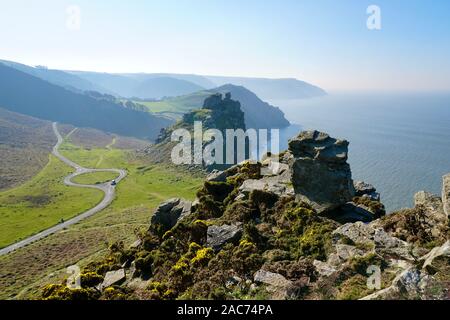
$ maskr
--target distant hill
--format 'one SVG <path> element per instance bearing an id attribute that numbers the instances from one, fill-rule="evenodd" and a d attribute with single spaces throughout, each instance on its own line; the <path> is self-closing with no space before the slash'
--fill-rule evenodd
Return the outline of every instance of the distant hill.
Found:
<path id="1" fill-rule="evenodd" d="M 89 127 L 126 136 L 149 139 L 154 139 L 162 128 L 170 125 L 171 121 L 150 114 L 125 108 L 120 105 L 104 99 L 96 99 L 90 96 L 76 93 L 10 67 L 0 64 L 0 106 L 12 111 L 48 120 L 71 124 L 81 127 Z"/>
<path id="2" fill-rule="evenodd" d="M 326 95 L 326 92 L 322 89 L 306 82 L 295 79 L 270 79 L 258 78 L 230 77 L 207 76 L 206 78 L 213 82 L 218 86 L 219 86 L 231 83 L 231 84 L 243 86 L 252 91 L 262 99 L 301 99 L 322 96 Z"/>
<path id="3" fill-rule="evenodd" d="M 204 89 L 204 88 L 200 86 L 185 80 L 178 79 L 167 77 L 156 77 L 147 79 L 140 83 L 133 91 L 132 96 L 141 97 L 147 97 L 159 99 L 164 97 L 177 96 L 188 94 L 197 91 Z"/>
<path id="4" fill-rule="evenodd" d="M 85 80 L 96 84 L 119 96 L 129 98 L 134 97 L 142 99 L 160 99 L 164 97 L 170 97 L 183 95 L 195 92 L 206 88 L 196 83 L 187 79 L 196 79 L 196 82 L 201 82 L 198 78 L 192 77 L 182 77 L 178 78 L 163 74 L 156 74 L 152 75 L 142 74 L 115 74 L 75 71 L 71 71 L 71 73 Z M 106 93 L 100 90 L 99 92 Z"/>
<path id="5" fill-rule="evenodd" d="M 243 86 L 253 92 L 262 99 L 301 99 L 326 95 L 325 90 L 306 82 L 291 78 L 277 79 L 213 76 L 208 76 L 188 74 L 154 73 L 128 73 L 118 74 L 94 72 L 51 70 L 44 67 L 32 67 L 14 62 L 0 60 L 4 64 L 52 83 L 74 91 L 93 91 L 128 98 L 136 97 L 140 99 L 159 99 L 163 97 L 172 97 L 189 94 L 204 89 L 212 89 L 227 84 L 232 84 L 238 86 Z"/>
<path id="6" fill-rule="evenodd" d="M 0 60 L 0 63 L 23 72 L 34 76 L 51 83 L 65 88 L 74 91 L 82 92 L 85 91 L 97 91 L 105 93 L 112 93 L 107 90 L 103 88 L 77 76 L 63 71 L 57 70 L 48 69 L 43 67 L 32 67 L 22 64 L 10 61 Z"/>
<path id="7" fill-rule="evenodd" d="M 163 101 L 149 102 L 136 102 L 145 105 L 153 112 L 162 114 L 176 118 L 180 118 L 184 114 L 201 107 L 205 99 L 215 93 L 220 93 L 224 94 L 230 92 L 233 98 L 241 103 L 241 107 L 245 114 L 245 122 L 247 128 L 281 128 L 289 126 L 289 123 L 280 109 L 269 104 L 261 100 L 251 91 L 241 86 L 237 86 L 228 84 L 214 89 L 201 91 L 191 94 L 173 98 L 164 99 Z"/>

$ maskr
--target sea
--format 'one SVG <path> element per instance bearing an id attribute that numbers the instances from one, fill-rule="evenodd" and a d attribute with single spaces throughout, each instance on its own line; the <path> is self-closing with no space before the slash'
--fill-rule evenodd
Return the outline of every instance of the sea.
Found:
<path id="1" fill-rule="evenodd" d="M 415 193 L 422 190 L 441 195 L 443 175 L 450 173 L 450 93 L 347 93 L 340 92 L 317 98 L 294 100 L 269 100 L 271 104 L 280 108 L 292 125 L 280 131 L 280 150 L 286 149 L 288 140 L 303 130 L 320 130 L 336 138 L 349 140 L 349 158 L 353 179 L 368 182 L 376 187 L 388 212 L 392 212 L 404 208 L 413 206 L 413 198 Z"/>

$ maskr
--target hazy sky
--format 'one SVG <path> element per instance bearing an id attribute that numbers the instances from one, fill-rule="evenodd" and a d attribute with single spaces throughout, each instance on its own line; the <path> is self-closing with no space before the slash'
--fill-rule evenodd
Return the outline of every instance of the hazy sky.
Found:
<path id="1" fill-rule="evenodd" d="M 318 85 L 328 90 L 450 90 L 450 1 L 446 0 L 322 0 L 153 0 L 120 1 L 116 0 L 10 0 L 0 0 L 0 58 L 35 65 L 39 64 L 54 68 L 117 72 L 166 72 L 217 75 L 277 77 L 295 77 Z M 368 5 L 379 5 L 381 12 L 381 30 L 369 30 L 366 25 Z M 66 10 L 69 5 L 77 5 L 81 12 L 80 29 L 74 31 Z"/>

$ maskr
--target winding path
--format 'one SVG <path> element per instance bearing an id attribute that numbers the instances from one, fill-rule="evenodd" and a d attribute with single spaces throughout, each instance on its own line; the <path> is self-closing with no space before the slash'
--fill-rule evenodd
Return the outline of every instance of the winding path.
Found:
<path id="1" fill-rule="evenodd" d="M 0 256 L 6 254 L 23 247 L 31 243 L 39 240 L 79 222 L 99 212 L 107 207 L 114 200 L 115 194 L 115 186 L 112 186 L 110 182 L 97 185 L 89 185 L 79 184 L 72 182 L 72 178 L 83 174 L 99 172 L 113 172 L 118 174 L 120 176 L 115 180 L 118 184 L 127 174 L 125 170 L 117 169 L 95 169 L 85 168 L 72 161 L 60 154 L 59 149 L 60 145 L 63 143 L 63 139 L 57 128 L 57 123 L 53 123 L 53 130 L 57 138 L 57 143 L 53 148 L 52 154 L 68 165 L 74 168 L 77 171 L 64 178 L 64 184 L 73 187 L 88 188 L 101 190 L 104 194 L 103 200 L 93 208 L 71 219 L 54 226 L 41 232 L 16 243 L 6 247 L 0 250 Z"/>

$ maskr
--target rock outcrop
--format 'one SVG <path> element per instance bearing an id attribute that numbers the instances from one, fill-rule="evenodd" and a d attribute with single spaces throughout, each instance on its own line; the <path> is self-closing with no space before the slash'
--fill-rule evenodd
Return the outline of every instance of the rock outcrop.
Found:
<path id="1" fill-rule="evenodd" d="M 241 225 L 223 225 L 221 226 L 212 226 L 208 227 L 207 234 L 207 246 L 212 248 L 215 250 L 220 250 L 221 247 L 227 243 L 233 242 L 236 243 L 241 238 L 243 231 Z"/>
<path id="2" fill-rule="evenodd" d="M 361 181 L 356 181 L 354 182 L 355 196 L 362 197 L 366 197 L 371 200 L 376 201 L 380 201 L 381 199 L 380 194 L 379 194 L 374 186 Z"/>
<path id="3" fill-rule="evenodd" d="M 151 220 L 151 224 L 158 224 L 163 226 L 167 230 L 175 226 L 176 223 L 190 213 L 192 203 L 188 201 L 180 200 L 182 199 L 174 198 L 176 199 L 171 199 L 161 204 L 155 211 L 153 215 Z"/>
<path id="4" fill-rule="evenodd" d="M 104 278 L 104 280 L 100 286 L 101 291 L 102 290 L 109 287 L 114 285 L 118 285 L 125 281 L 126 277 L 125 270 L 123 269 L 119 269 L 119 270 L 107 272 Z"/>
<path id="5" fill-rule="evenodd" d="M 292 173 L 292 181 L 298 201 L 304 201 L 313 207 L 316 211 L 321 212 L 332 210 L 350 201 L 355 194 L 350 168 L 347 162 L 348 156 L 348 142 L 344 140 L 338 140 L 330 137 L 328 134 L 316 131 L 306 131 L 301 133 L 295 138 L 289 141 L 289 151 L 293 154 Z"/>
<path id="6" fill-rule="evenodd" d="M 278 169 L 273 171 L 274 163 L 268 160 L 257 163 L 246 161 L 222 171 L 213 171 L 206 179 L 193 204 L 179 199 L 172 199 L 160 205 L 154 214 L 151 225 L 146 233 L 128 249 L 121 244 L 112 245 L 111 253 L 103 262 L 90 264 L 83 272 L 83 278 L 103 281 L 101 287 L 111 287 L 100 292 L 85 284 L 88 297 L 111 299 L 125 297 L 151 299 L 235 299 L 239 297 L 254 299 L 450 299 L 450 250 L 448 218 L 444 208 L 448 205 L 449 177 L 444 178 L 443 198 L 423 191 L 415 194 L 415 208 L 405 209 L 387 215 L 374 186 L 360 182 L 353 183 L 347 159 L 347 142 L 334 139 L 323 133 L 314 131 L 302 133 L 290 142 L 290 150 L 281 154 Z M 62 287 L 49 287 L 45 297 L 59 298 L 68 294 Z M 214 96 L 206 105 L 213 108 L 220 100 Z"/>

